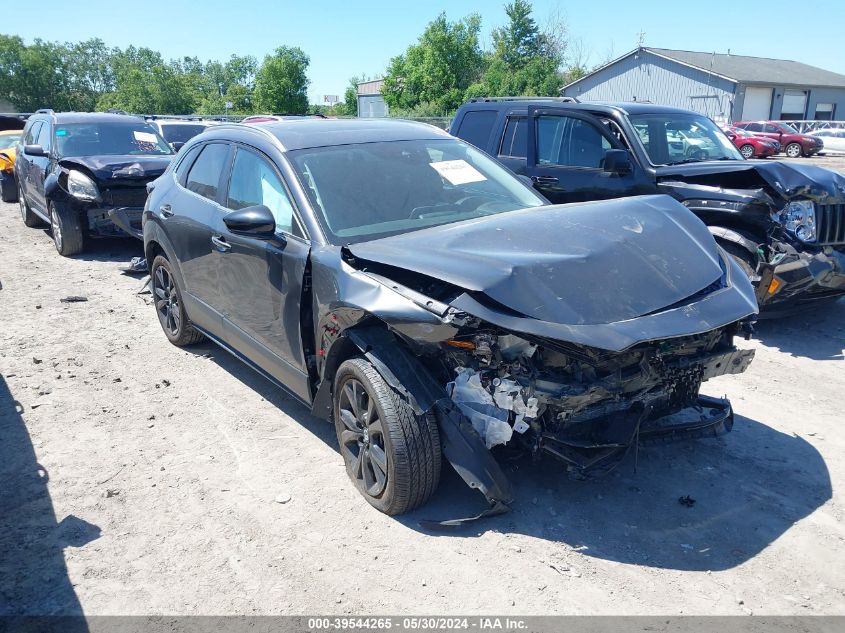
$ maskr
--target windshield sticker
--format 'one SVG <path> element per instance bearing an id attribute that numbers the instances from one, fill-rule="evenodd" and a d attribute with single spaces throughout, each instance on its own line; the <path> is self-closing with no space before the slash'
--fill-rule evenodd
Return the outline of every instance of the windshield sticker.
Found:
<path id="1" fill-rule="evenodd" d="M 149 143 L 157 145 L 157 139 L 155 134 L 146 132 L 138 131 L 133 131 L 133 134 L 136 141 L 144 143 Z"/>
<path id="2" fill-rule="evenodd" d="M 442 161 L 430 163 L 430 166 L 436 170 L 440 175 L 453 185 L 457 185 L 475 182 L 480 182 L 488 179 L 465 160 L 454 160 Z"/>
<path id="3" fill-rule="evenodd" d="M 67 130 L 63 129 L 57 129 L 55 133 L 57 137 L 58 136 L 63 136 L 67 134 Z"/>

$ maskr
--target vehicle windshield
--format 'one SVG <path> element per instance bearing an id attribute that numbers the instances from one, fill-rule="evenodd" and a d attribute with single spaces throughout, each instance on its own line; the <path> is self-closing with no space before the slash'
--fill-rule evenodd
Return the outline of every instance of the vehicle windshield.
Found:
<path id="1" fill-rule="evenodd" d="M 442 139 L 364 143 L 291 151 L 288 155 L 330 241 L 336 244 L 348 244 L 524 208 L 542 206 L 547 203 L 502 167 L 462 141 Z"/>
<path id="2" fill-rule="evenodd" d="M 75 156 L 124 155 L 168 155 L 174 153 L 171 148 L 152 127 L 144 122 L 121 122 L 78 123 L 57 125 L 55 132 L 57 152 L 60 157 Z"/>
<path id="3" fill-rule="evenodd" d="M 792 134 L 800 134 L 800 132 L 792 126 L 786 123 L 781 122 L 777 124 L 784 132 Z"/>
<path id="4" fill-rule="evenodd" d="M 702 115 L 680 113 L 631 115 L 630 119 L 640 141 L 652 164 L 657 165 L 670 165 L 711 160 L 743 160 L 742 156 L 720 128 L 710 119 Z"/>
<path id="5" fill-rule="evenodd" d="M 205 130 L 207 126 L 199 124 L 160 124 L 162 135 L 168 143 L 174 143 L 179 142 L 184 143 Z"/>
<path id="6" fill-rule="evenodd" d="M 20 139 L 20 133 L 16 134 L 7 134 L 0 135 L 0 150 L 8 149 L 15 146 Z"/>

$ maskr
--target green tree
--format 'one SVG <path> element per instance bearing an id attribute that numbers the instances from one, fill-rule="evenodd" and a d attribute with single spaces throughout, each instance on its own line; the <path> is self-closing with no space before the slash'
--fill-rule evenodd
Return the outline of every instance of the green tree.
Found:
<path id="1" fill-rule="evenodd" d="M 311 59 L 299 48 L 282 46 L 276 49 L 273 55 L 266 56 L 255 78 L 254 100 L 256 110 L 268 112 L 305 113 L 308 109 L 307 89 L 310 82 L 306 74 Z"/>
<path id="2" fill-rule="evenodd" d="M 484 66 L 483 54 L 479 44 L 481 20 L 476 13 L 456 22 L 449 22 L 443 12 L 428 25 L 416 44 L 412 45 L 402 54 L 392 59 L 388 68 L 382 93 L 389 107 L 399 111 L 423 107 L 442 113 L 453 110 L 461 104 L 468 87 L 479 80 Z"/>
<path id="3" fill-rule="evenodd" d="M 532 15 L 532 5 L 525 0 L 516 0 L 505 6 L 505 12 L 509 19 L 509 23 L 503 27 L 493 30 L 492 35 L 494 46 L 494 57 L 500 59 L 510 68 L 515 70 L 523 67 L 533 58 L 540 54 L 540 31 Z"/>

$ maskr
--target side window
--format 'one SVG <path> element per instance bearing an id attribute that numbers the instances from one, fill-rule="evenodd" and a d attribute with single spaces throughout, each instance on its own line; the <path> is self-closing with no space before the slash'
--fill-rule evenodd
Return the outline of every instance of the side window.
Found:
<path id="1" fill-rule="evenodd" d="M 537 121 L 538 163 L 542 164 L 599 169 L 602 165 L 605 152 L 613 147 L 608 138 L 592 123 L 577 118 L 562 116 L 540 116 Z"/>
<path id="2" fill-rule="evenodd" d="M 498 114 L 498 112 L 493 110 L 484 110 L 482 111 L 470 111 L 465 114 L 456 135 L 460 138 L 481 149 L 486 151 L 489 139 Z"/>
<path id="3" fill-rule="evenodd" d="M 269 208 L 273 214 L 277 229 L 291 233 L 293 222 L 293 207 L 281 180 L 267 160 L 248 150 L 238 149 L 233 165 L 229 187 L 226 206 L 233 210 L 241 209 L 250 206 L 263 205 Z"/>
<path id="4" fill-rule="evenodd" d="M 211 200 L 216 201 L 218 196 L 219 181 L 228 156 L 229 146 L 221 143 L 213 143 L 205 146 L 191 168 L 185 185 L 187 189 Z"/>
<path id="5" fill-rule="evenodd" d="M 744 128 L 746 129 L 753 132 L 762 132 L 763 130 L 763 125 L 759 123 L 750 123 Z"/>
<path id="6" fill-rule="evenodd" d="M 184 175 L 190 167 L 203 146 L 201 145 L 196 145 L 191 148 L 180 158 L 178 163 L 174 170 L 174 175 L 178 182 L 183 183 L 184 181 Z"/>
<path id="7" fill-rule="evenodd" d="M 776 126 L 768 124 L 764 126 L 764 131 L 767 133 L 775 133 L 775 134 L 780 132 L 780 129 Z"/>
<path id="8" fill-rule="evenodd" d="M 523 158 L 527 158 L 527 119 L 524 117 L 509 117 L 507 123 L 499 154 L 499 155 L 508 157 Z"/>
<path id="9" fill-rule="evenodd" d="M 23 145 L 28 145 L 35 144 L 38 137 L 38 134 L 42 125 L 42 121 L 35 121 L 30 128 L 26 134 L 23 141 Z"/>
<path id="10" fill-rule="evenodd" d="M 51 139 L 51 126 L 49 122 L 43 122 L 37 138 L 36 143 L 42 147 L 45 151 L 49 152 L 52 144 Z"/>

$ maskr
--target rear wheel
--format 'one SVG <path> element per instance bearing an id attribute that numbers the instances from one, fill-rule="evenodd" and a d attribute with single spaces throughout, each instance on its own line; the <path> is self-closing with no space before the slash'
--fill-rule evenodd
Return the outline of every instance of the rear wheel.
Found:
<path id="1" fill-rule="evenodd" d="M 344 362 L 335 375 L 333 413 L 337 436 L 348 474 L 366 500 L 377 509 L 389 515 L 398 515 L 416 508 L 427 501 L 438 485 L 441 467 L 441 451 L 437 424 L 433 413 L 417 416 L 411 406 L 388 385 L 374 367 L 363 358 L 354 358 Z"/>
<path id="2" fill-rule="evenodd" d="M 170 262 L 163 255 L 158 255 L 154 260 L 151 269 L 151 284 L 157 315 L 162 328 L 169 341 L 176 346 L 185 346 L 201 342 L 206 337 L 193 327 L 186 313 L 182 299 Z"/>
<path id="3" fill-rule="evenodd" d="M 741 154 L 745 159 L 749 159 L 753 158 L 754 154 L 754 148 L 751 144 L 746 144 L 741 146 L 739 150 Z"/>
<path id="4" fill-rule="evenodd" d="M 791 158 L 796 158 L 801 156 L 803 152 L 800 144 L 796 142 L 788 144 L 785 149 L 786 155 Z"/>
<path id="5" fill-rule="evenodd" d="M 56 249 L 62 256 L 71 256 L 82 252 L 84 248 L 84 233 L 79 215 L 74 209 L 60 202 L 49 202 L 48 204 L 51 232 Z"/>
<path id="6" fill-rule="evenodd" d="M 34 228 L 42 224 L 41 218 L 34 213 L 29 206 L 22 188 L 19 183 L 18 188 L 18 201 L 23 222 L 27 227 Z"/>

